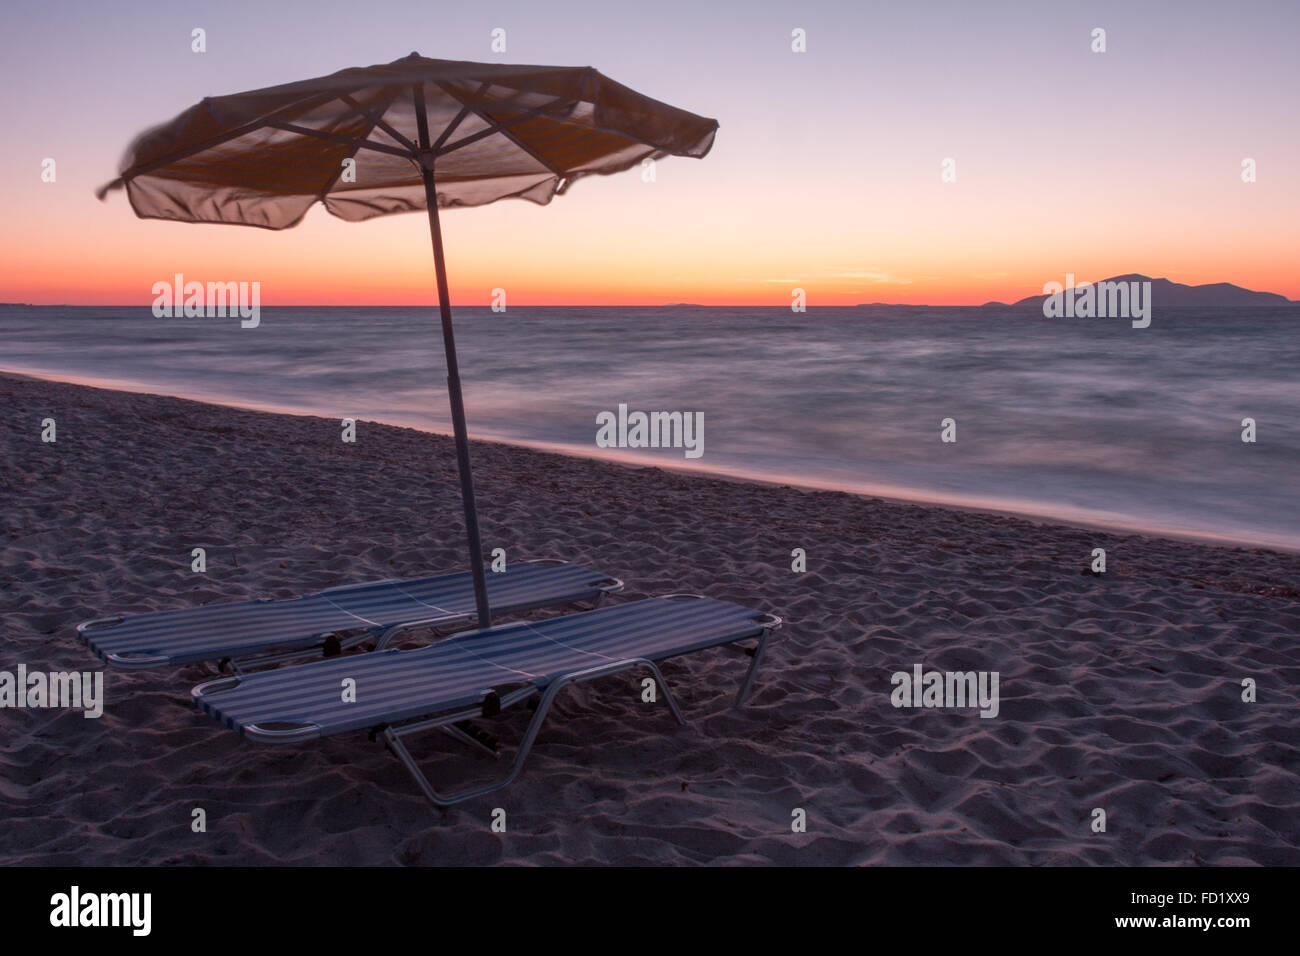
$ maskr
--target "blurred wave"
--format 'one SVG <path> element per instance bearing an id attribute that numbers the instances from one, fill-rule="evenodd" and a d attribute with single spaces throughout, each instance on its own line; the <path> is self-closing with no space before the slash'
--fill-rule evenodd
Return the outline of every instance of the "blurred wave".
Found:
<path id="1" fill-rule="evenodd" d="M 701 411 L 705 419 L 705 455 L 690 463 L 674 448 L 616 452 L 621 460 L 969 505 L 1290 548 L 1300 547 L 1300 318 L 1294 310 L 1186 310 L 1156 314 L 1150 329 L 1134 330 L 1122 319 L 1054 319 L 973 309 L 819 309 L 797 316 L 784 309 L 670 307 L 666 308 L 514 308 L 501 315 L 484 308 L 456 309 L 457 336 L 472 434 L 595 455 L 596 414 L 626 402 L 631 409 Z M 149 308 L 0 307 L 0 368 L 98 382 L 275 410 L 367 419 L 442 431 L 449 430 L 442 346 L 434 308 L 264 308 L 256 330 L 224 318 L 154 318 Z M 957 420 L 957 443 L 939 441 L 940 420 Z M 1241 442 L 1241 419 L 1257 420 L 1258 443 Z"/>

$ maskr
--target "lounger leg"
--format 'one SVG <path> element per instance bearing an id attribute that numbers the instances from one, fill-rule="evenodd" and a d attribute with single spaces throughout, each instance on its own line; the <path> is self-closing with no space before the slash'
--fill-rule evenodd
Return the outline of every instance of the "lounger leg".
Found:
<path id="1" fill-rule="evenodd" d="M 403 764 L 427 798 L 436 805 L 441 806 L 445 805 L 440 799 L 404 744 L 392 728 L 385 728 L 383 735 L 387 745 Z"/>
<path id="2" fill-rule="evenodd" d="M 444 725 L 438 729 L 457 740 L 481 751 L 495 758 L 499 758 L 500 754 L 456 725 Z"/>
<path id="3" fill-rule="evenodd" d="M 575 606 L 587 611 L 594 610 L 602 605 L 608 593 L 603 591 L 593 599 L 586 602 L 573 602 Z"/>
<path id="4" fill-rule="evenodd" d="M 738 708 L 742 706 L 748 697 L 765 652 L 767 641 L 771 633 L 770 629 L 764 629 L 761 634 L 754 650 L 752 662 L 746 674 L 741 687 L 734 702 L 733 707 Z"/>
<path id="5" fill-rule="evenodd" d="M 625 586 L 624 582 L 620 579 L 614 578 L 609 578 L 607 584 L 597 584 L 596 586 L 599 592 L 595 598 L 586 603 L 586 609 L 593 610 L 601 606 L 609 595 L 621 592 Z M 582 602 L 575 602 L 580 607 L 584 606 Z"/>
<path id="6" fill-rule="evenodd" d="M 424 722 L 397 728 L 386 728 L 383 733 L 385 741 L 405 766 L 427 798 L 437 806 L 446 807 L 505 788 L 518 777 L 554 701 L 559 692 L 569 685 L 635 668 L 646 668 L 652 673 L 674 717 L 679 724 L 685 724 L 685 719 L 657 664 L 645 659 L 629 659 L 575 672 L 556 678 L 546 689 L 535 713 L 531 719 L 508 774 L 497 781 L 452 793 L 444 794 L 436 791 L 402 741 L 401 737 L 441 724 Z M 461 719 L 460 714 L 447 720 Z"/>

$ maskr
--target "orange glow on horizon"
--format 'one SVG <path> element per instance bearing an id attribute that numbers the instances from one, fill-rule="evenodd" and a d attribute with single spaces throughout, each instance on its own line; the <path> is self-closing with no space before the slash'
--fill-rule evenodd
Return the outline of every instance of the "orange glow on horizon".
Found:
<path id="1" fill-rule="evenodd" d="M 1256 210 L 1223 211 L 1237 242 L 1206 241 L 1205 229 L 1144 219 L 1120 229 L 1099 215 L 1083 223 L 1056 222 L 1035 208 L 1031 197 L 1015 205 L 959 194 L 953 200 L 931 188 L 922 202 L 904 194 L 847 206 L 835 193 L 779 198 L 780 217 L 765 216 L 750 201 L 714 195 L 708 162 L 679 162 L 691 175 L 681 191 L 666 197 L 649 196 L 635 176 L 586 183 L 545 208 L 517 201 L 443 213 L 453 305 L 488 306 L 496 289 L 505 288 L 509 305 L 654 306 L 680 302 L 712 305 L 789 307 L 793 288 L 805 289 L 809 308 L 880 302 L 945 306 L 1017 301 L 1072 272 L 1080 283 L 1135 272 L 1193 285 L 1223 281 L 1300 300 L 1300 271 L 1295 269 L 1278 206 L 1248 232 L 1243 224 Z M 0 301 L 40 304 L 150 304 L 153 284 L 179 273 L 195 281 L 260 281 L 263 305 L 432 305 L 436 300 L 427 223 L 422 215 L 391 216 L 364 223 L 344 223 L 315 208 L 299 227 L 282 231 L 137 220 L 120 193 L 96 203 L 89 188 L 53 194 L 53 210 L 43 209 L 50 194 L 29 191 L 19 202 L 33 229 L 8 231 L 0 242 Z"/>
<path id="2" fill-rule="evenodd" d="M 671 303 L 723 306 L 789 307 L 793 288 L 804 288 L 809 308 L 877 303 L 947 306 L 979 305 L 991 301 L 1011 302 L 1040 293 L 1044 282 L 1063 281 L 1067 270 L 1081 283 L 1133 271 L 1190 285 L 1223 282 L 1300 299 L 1300 277 L 1280 248 L 1273 261 L 1247 252 L 1231 259 L 1222 255 L 1156 256 L 1134 262 L 1121 255 L 1082 255 L 1065 270 L 1043 255 L 1020 259 L 1014 268 L 987 258 L 956 261 L 925 260 L 908 249 L 910 263 L 851 265 L 842 253 L 808 256 L 836 260 L 836 265 L 783 263 L 771 251 L 746 263 L 739 251 L 720 253 L 698 248 L 688 260 L 655 246 L 643 251 L 630 241 L 613 250 L 589 249 L 574 258 L 556 254 L 556 244 L 548 240 L 531 256 L 522 246 L 501 255 L 488 235 L 469 236 L 459 243 L 449 234 L 447 249 L 452 304 L 487 307 L 496 288 L 504 289 L 510 306 L 660 306 Z M 58 255 L 38 242 L 1 249 L 0 301 L 50 305 L 148 305 L 153 301 L 152 286 L 180 272 L 188 281 L 260 281 L 262 305 L 416 306 L 437 304 L 427 236 L 410 229 L 387 230 L 383 242 L 343 242 L 341 231 L 288 230 L 281 234 L 239 228 L 146 223 L 127 218 L 119 243 L 104 235 L 108 250 L 89 242 L 75 255 L 60 241 Z M 373 224 L 345 226 L 363 238 Z M 475 211 L 458 211 L 443 220 L 473 215 Z M 68 261 L 79 261 L 71 276 Z"/>

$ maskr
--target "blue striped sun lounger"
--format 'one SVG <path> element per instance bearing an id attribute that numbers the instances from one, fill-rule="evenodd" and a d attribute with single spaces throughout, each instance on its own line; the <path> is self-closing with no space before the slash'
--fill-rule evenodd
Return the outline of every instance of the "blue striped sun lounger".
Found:
<path id="1" fill-rule="evenodd" d="M 748 695 L 770 634 L 782 624 L 775 615 L 695 595 L 672 595 L 641 600 L 534 622 L 518 622 L 460 634 L 415 650 L 390 650 L 209 681 L 192 689 L 195 704 L 227 727 L 260 742 L 297 742 L 366 729 L 383 738 L 433 804 L 446 806 L 506 787 L 517 777 L 557 693 L 570 684 L 631 669 L 650 670 L 678 723 L 685 721 L 656 663 L 663 659 L 757 638 L 752 660 L 734 704 L 739 707 Z M 436 791 L 402 741 L 407 735 L 437 728 L 469 744 L 483 745 L 463 731 L 463 721 L 494 716 L 504 708 L 541 694 L 508 775 L 494 782 L 448 794 Z M 341 690 L 351 686 L 353 700 Z"/>
<path id="2" fill-rule="evenodd" d="M 236 672 L 316 655 L 333 656 L 350 647 L 374 639 L 378 651 L 399 635 L 417 630 L 457 630 L 477 620 L 472 575 L 467 571 L 408 580 L 393 579 L 340 587 L 287 600 L 258 600 L 96 619 L 77 626 L 80 639 L 105 662 L 123 668 L 138 669 L 207 661 L 227 663 Z M 511 563 L 505 572 L 487 573 L 488 596 L 493 612 L 504 615 L 580 602 L 598 603 L 605 595 L 623 589 L 622 581 L 569 562 L 544 559 Z"/>

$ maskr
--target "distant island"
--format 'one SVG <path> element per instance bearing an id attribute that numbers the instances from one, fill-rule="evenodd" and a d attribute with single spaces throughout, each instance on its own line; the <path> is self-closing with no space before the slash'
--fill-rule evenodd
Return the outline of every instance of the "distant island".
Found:
<path id="1" fill-rule="evenodd" d="M 1230 283 L 1223 282 L 1193 286 L 1175 282 L 1166 278 L 1155 278 L 1141 274 L 1135 273 L 1115 276 L 1093 282 L 1078 282 L 1075 288 L 1102 283 L 1150 282 L 1152 301 L 1160 308 L 1213 307 L 1300 307 L 1300 301 L 1290 300 L 1280 294 L 1250 290 Z M 964 307 L 993 311 L 1020 310 L 1041 312 L 1046 295 L 1028 296 L 1011 304 L 993 300 L 977 306 Z M 945 306 L 874 302 L 859 303 L 854 307 L 865 309 L 923 309 L 940 308 Z"/>
<path id="2" fill-rule="evenodd" d="M 1254 291 L 1226 282 L 1198 285 L 1194 286 L 1139 274 L 1126 274 L 1103 279 L 1093 283 L 1077 283 L 1076 288 L 1091 284 L 1114 283 L 1150 282 L 1151 300 L 1159 308 L 1206 307 L 1269 307 L 1290 306 L 1300 304 L 1276 293 Z M 980 308 L 1028 310 L 1041 311 L 1046 295 L 1033 295 L 1009 304 L 998 302 L 987 303 Z"/>

